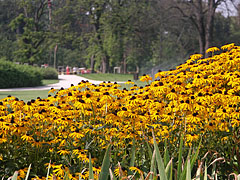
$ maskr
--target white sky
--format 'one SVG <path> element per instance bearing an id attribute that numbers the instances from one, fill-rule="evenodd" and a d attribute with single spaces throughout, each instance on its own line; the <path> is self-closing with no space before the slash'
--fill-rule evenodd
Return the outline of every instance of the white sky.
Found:
<path id="1" fill-rule="evenodd" d="M 231 16 L 235 16 L 237 15 L 237 11 L 235 7 L 234 6 L 235 4 L 236 8 L 237 6 L 240 2 L 240 0 L 229 0 L 225 3 L 222 3 L 217 9 L 217 11 L 219 11 L 223 13 L 223 15 L 227 17 L 228 15 Z M 229 11 L 227 10 L 228 8 L 229 10 Z M 233 4 L 234 2 L 234 5 Z"/>

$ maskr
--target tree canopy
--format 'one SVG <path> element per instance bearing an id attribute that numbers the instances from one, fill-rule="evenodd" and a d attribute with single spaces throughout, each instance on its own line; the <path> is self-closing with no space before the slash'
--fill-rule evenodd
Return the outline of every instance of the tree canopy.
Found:
<path id="1" fill-rule="evenodd" d="M 219 5 L 227 2 L 227 0 L 127 0 L 25 0 L 0 0 L 0 6 L 1 10 L 0 15 L 0 58 L 4 58 L 10 61 L 33 64 L 48 64 L 51 66 L 69 66 L 86 67 L 94 72 L 99 71 L 104 73 L 109 72 L 113 72 L 113 67 L 121 67 L 121 73 L 134 72 L 139 69 L 143 72 L 149 72 L 150 69 L 156 69 L 166 70 L 171 68 L 187 59 L 189 55 L 196 52 L 205 53 L 206 49 L 214 45 L 218 46 L 233 42 L 237 44 L 240 37 L 240 30 L 239 16 L 225 16 L 220 12 L 215 11 Z"/>

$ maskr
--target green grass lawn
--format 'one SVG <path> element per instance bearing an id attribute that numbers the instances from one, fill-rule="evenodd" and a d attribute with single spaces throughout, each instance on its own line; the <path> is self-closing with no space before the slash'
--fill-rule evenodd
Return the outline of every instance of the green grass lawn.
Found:
<path id="1" fill-rule="evenodd" d="M 130 80 L 139 86 L 144 86 L 148 83 L 142 82 L 139 80 L 133 80 L 133 74 L 116 74 L 108 73 L 104 74 L 98 73 L 100 74 L 96 73 L 92 73 L 94 74 L 82 74 L 78 76 L 81 76 L 88 79 L 92 80 L 103 81 L 110 81 L 114 82 L 116 81 L 121 82 L 125 82 L 129 80 Z M 120 84 L 124 87 L 122 88 L 126 87 L 126 88 L 130 86 L 128 84 L 127 86 L 123 84 Z M 139 77 L 140 79 L 140 76 Z"/>
<path id="2" fill-rule="evenodd" d="M 60 80 L 50 79 L 44 79 L 43 81 L 42 79 L 42 84 L 45 85 L 58 83 L 59 81 Z"/>
<path id="3" fill-rule="evenodd" d="M 100 74 L 96 73 L 92 73 L 94 74 L 83 74 L 79 75 L 81 76 L 88 79 L 102 81 L 125 81 L 132 80 L 133 82 L 133 74 L 116 74 L 108 73 L 104 74 L 98 73 Z"/>
<path id="4" fill-rule="evenodd" d="M 32 99 L 36 99 L 38 97 L 43 98 L 47 98 L 48 94 L 48 91 L 50 90 L 33 90 L 31 91 L 0 91 L 0 99 L 2 99 L 10 95 L 16 97 L 20 99 L 18 100 L 24 100 L 25 102 L 30 100 Z M 44 80 L 42 81 L 43 85 L 54 84 L 59 82 L 59 80 Z"/>
<path id="5" fill-rule="evenodd" d="M 38 97 L 43 98 L 47 98 L 48 94 L 48 91 L 50 90 L 34 90 L 32 91 L 0 91 L 0 99 L 2 99 L 8 96 L 9 95 L 16 97 L 20 100 L 24 100 L 25 102 L 30 100 L 32 99 L 36 99 Z"/>

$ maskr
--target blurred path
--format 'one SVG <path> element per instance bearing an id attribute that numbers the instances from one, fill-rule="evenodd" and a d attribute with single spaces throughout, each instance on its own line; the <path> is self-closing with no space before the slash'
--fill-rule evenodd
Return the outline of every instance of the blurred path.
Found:
<path id="1" fill-rule="evenodd" d="M 99 84 L 103 82 L 101 81 L 89 80 L 83 77 L 75 75 L 59 75 L 59 82 L 55 84 L 51 84 L 44 86 L 32 87 L 14 88 L 4 89 L 0 89 L 0 91 L 20 91 L 37 90 L 50 90 L 51 88 L 58 89 L 63 88 L 61 87 L 65 88 L 63 89 L 71 87 L 71 84 L 76 85 L 83 80 L 88 80 L 90 83 L 95 84 Z M 120 83 L 125 83 L 123 82 L 117 82 Z"/>

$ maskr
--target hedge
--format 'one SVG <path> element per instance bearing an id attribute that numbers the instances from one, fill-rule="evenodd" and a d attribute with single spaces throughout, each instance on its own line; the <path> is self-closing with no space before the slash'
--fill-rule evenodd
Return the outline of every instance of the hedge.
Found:
<path id="1" fill-rule="evenodd" d="M 41 71 L 43 78 L 44 79 L 58 79 L 58 71 L 57 73 L 56 69 L 49 67 L 45 68 L 42 68 Z"/>
<path id="2" fill-rule="evenodd" d="M 0 88 L 6 88 L 25 87 L 29 87 L 38 86 L 42 85 L 42 82 L 41 82 L 43 78 L 40 68 L 35 67 L 31 66 L 14 64 L 14 63 L 6 61 L 0 59 Z"/>

